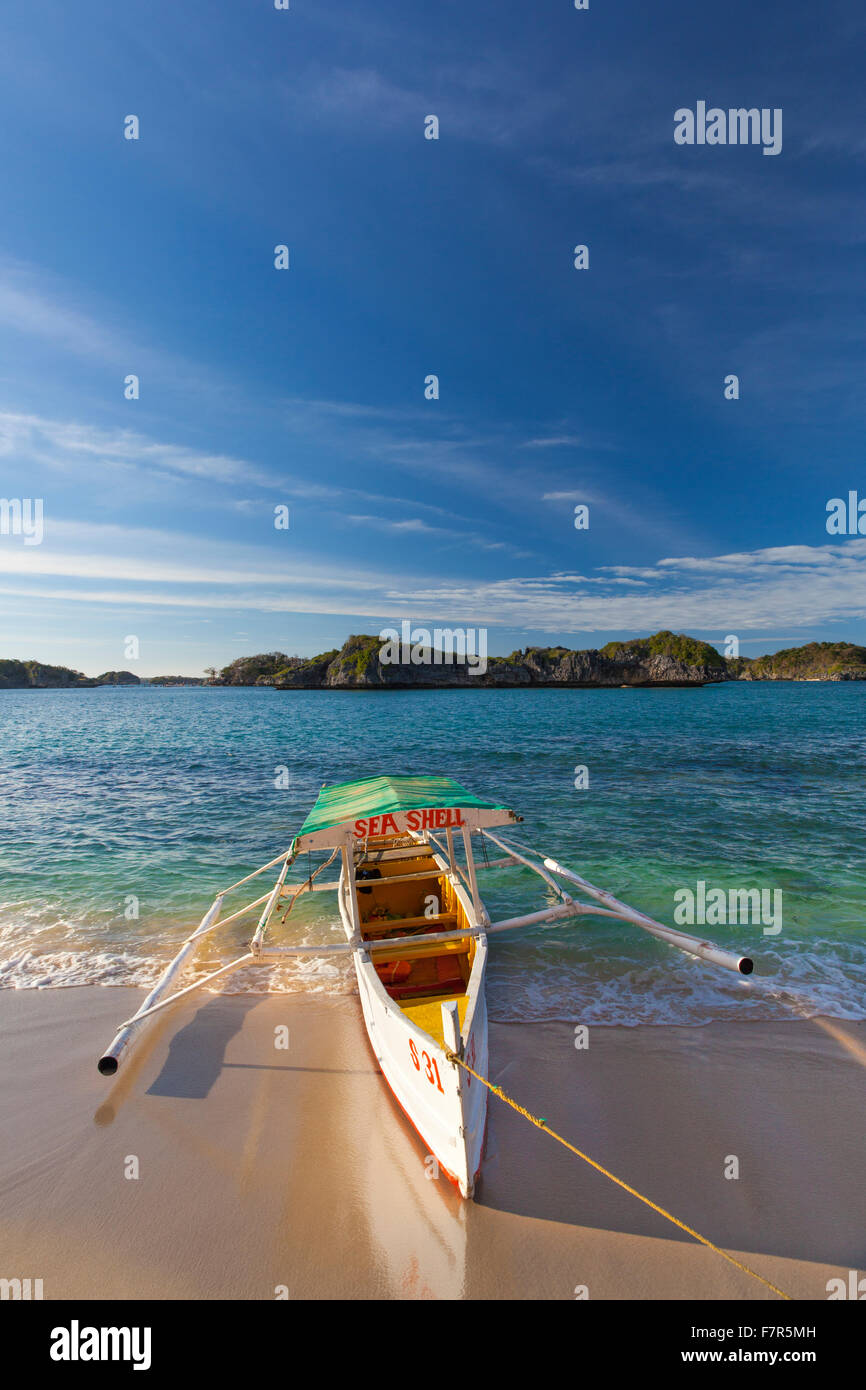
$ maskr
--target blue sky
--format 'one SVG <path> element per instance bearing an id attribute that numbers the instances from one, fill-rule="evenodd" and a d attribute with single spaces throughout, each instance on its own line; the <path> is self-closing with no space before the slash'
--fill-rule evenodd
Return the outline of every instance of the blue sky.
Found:
<path id="1" fill-rule="evenodd" d="M 0 497 L 44 499 L 43 543 L 0 534 L 0 655 L 60 662 L 93 673 L 109 668 L 192 674 L 252 651 L 316 652 L 395 622 L 488 627 L 491 652 L 551 641 L 584 647 L 669 626 L 719 643 L 733 632 L 748 656 L 821 637 L 866 642 L 866 538 L 827 535 L 826 501 L 854 490 L 865 496 L 866 13 L 855 4 L 639 3 L 489 0 L 293 0 L 285 13 L 270 2 L 6 5 L 0 54 Z M 783 150 L 675 145 L 673 112 L 697 104 L 783 109 Z M 589 245 L 590 270 L 574 270 L 572 247 Z M 274 246 L 290 246 L 290 270 L 274 270 Z M 274 506 L 290 506 L 290 530 L 274 530 Z M 140 376 L 140 400 L 123 399 L 126 374 Z M 140 140 L 123 140 L 126 115 L 140 117 Z M 590 505 L 589 530 L 572 525 L 577 502 Z M 724 399 L 726 374 L 739 375 L 740 400 Z M 427 374 L 439 375 L 440 400 L 424 400 Z M 424 140 L 426 115 L 439 116 L 440 140 Z M 140 638 L 140 661 L 123 658 L 127 635 Z"/>

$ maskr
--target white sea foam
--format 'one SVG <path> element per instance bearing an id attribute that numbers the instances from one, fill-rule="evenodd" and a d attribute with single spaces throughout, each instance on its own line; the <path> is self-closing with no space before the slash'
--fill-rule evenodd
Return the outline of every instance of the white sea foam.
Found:
<path id="1" fill-rule="evenodd" d="M 491 1019 L 509 1023 L 562 1020 L 600 1025 L 703 1024 L 714 1020 L 740 1018 L 767 1020 L 824 1015 L 846 1020 L 866 1018 L 866 947 L 823 940 L 773 949 L 748 979 L 714 969 L 650 943 L 650 957 L 638 964 L 620 949 L 601 959 L 584 948 L 535 941 L 499 952 L 493 942 L 487 983 Z M 0 924 L 0 988 L 59 988 L 86 985 L 151 988 L 183 939 L 182 934 L 148 933 L 148 950 L 110 949 L 91 927 L 54 918 L 39 925 L 31 911 Z M 354 970 L 348 956 L 292 959 L 246 968 L 205 987 L 205 992 L 239 994 L 292 993 L 343 995 L 356 993 Z M 234 947 L 209 942 L 184 975 L 183 985 L 193 983 L 239 954 Z M 345 939 L 328 919 L 321 918 L 293 934 L 295 945 Z"/>

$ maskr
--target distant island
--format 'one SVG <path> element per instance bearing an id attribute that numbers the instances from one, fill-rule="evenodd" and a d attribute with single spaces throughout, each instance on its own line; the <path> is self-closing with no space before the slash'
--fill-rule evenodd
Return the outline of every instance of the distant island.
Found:
<path id="1" fill-rule="evenodd" d="M 192 685 L 199 686 L 211 683 L 207 677 L 167 676 L 152 677 L 145 680 L 128 671 L 108 671 L 97 677 L 88 677 L 75 669 L 45 664 L 35 660 L 0 659 L 0 689 L 25 689 L 94 688 L 105 686 L 174 685 Z"/>
<path id="2" fill-rule="evenodd" d="M 342 647 L 307 659 L 274 652 L 239 658 L 220 670 L 209 668 L 204 676 L 158 676 L 144 680 L 128 671 L 108 671 L 92 679 L 70 668 L 32 661 L 0 660 L 0 689 L 95 688 L 109 686 L 266 686 L 281 690 L 330 690 L 432 688 L 621 687 L 696 687 L 728 681 L 837 681 L 866 680 L 866 648 L 845 642 L 815 642 L 756 658 L 725 658 L 708 642 L 663 630 L 647 638 L 608 643 L 600 649 L 574 650 L 563 647 L 530 647 L 505 657 L 488 657 L 484 673 L 472 673 L 466 666 L 428 649 L 418 664 L 386 664 L 381 661 L 382 638 L 371 635 L 351 635 Z"/>

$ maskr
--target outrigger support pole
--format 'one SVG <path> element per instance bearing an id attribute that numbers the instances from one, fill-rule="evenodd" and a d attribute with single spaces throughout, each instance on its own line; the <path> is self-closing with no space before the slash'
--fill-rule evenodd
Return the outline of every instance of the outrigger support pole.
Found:
<path id="1" fill-rule="evenodd" d="M 551 883 L 549 874 L 554 874 L 575 884 L 588 896 L 605 905 L 603 909 L 589 909 L 592 915 L 610 916 L 630 922 L 685 953 L 743 975 L 750 975 L 755 967 L 750 957 L 721 949 L 709 941 L 667 927 L 643 913 L 624 904 L 610 893 L 597 887 L 548 856 L 543 858 L 544 868 L 540 868 L 518 854 L 510 845 L 485 828 L 481 833 Z"/>
<path id="2" fill-rule="evenodd" d="M 607 905 L 608 911 L 642 928 L 651 934 L 686 953 L 744 975 L 751 974 L 754 968 L 753 959 L 720 948 L 708 941 L 667 927 L 639 911 L 621 902 L 608 892 L 597 888 L 572 871 L 565 868 L 549 857 L 544 859 L 545 867 L 554 873 L 574 883 L 590 896 Z"/>
<path id="3" fill-rule="evenodd" d="M 178 992 L 166 995 L 169 988 L 197 949 L 200 938 L 218 926 L 224 926 L 264 903 L 268 904 L 257 927 L 257 936 L 267 923 L 267 919 L 282 891 L 288 868 L 295 857 L 290 849 L 220 892 L 198 927 L 182 945 L 140 1007 L 132 1017 L 121 1025 L 108 1048 L 98 1061 L 98 1071 L 104 1075 L 114 1075 L 131 1042 L 138 1037 L 141 1023 L 153 1013 L 230 970 L 255 960 L 256 956 L 253 951 Z M 220 916 L 225 896 L 278 863 L 283 865 L 275 887 L 267 893 L 221 920 Z"/>
<path id="4" fill-rule="evenodd" d="M 289 859 L 287 858 L 272 890 L 268 897 L 249 947 L 254 954 L 258 954 L 261 948 L 262 941 L 271 915 L 281 894 L 290 863 Z"/>
<path id="5" fill-rule="evenodd" d="M 146 1000 L 145 1004 L 131 1020 L 121 1027 L 127 1028 L 142 1021 L 147 1017 L 172 1004 L 177 1000 L 202 987 L 213 980 L 240 966 L 254 962 L 259 958 L 251 951 L 212 972 L 188 986 L 161 1000 L 150 1003 Z M 102 1063 L 106 1058 L 100 1060 L 99 1069 L 103 1070 Z"/>
<path id="6" fill-rule="evenodd" d="M 120 1027 L 110 1045 L 98 1062 L 98 1071 L 104 1075 L 112 1075 L 117 1071 L 120 1061 L 136 1031 L 138 1025 L 164 995 L 169 986 L 197 947 L 199 937 L 209 931 L 218 924 L 223 898 L 219 894 L 195 933 L 190 936 L 167 967 L 134 1016 Z"/>

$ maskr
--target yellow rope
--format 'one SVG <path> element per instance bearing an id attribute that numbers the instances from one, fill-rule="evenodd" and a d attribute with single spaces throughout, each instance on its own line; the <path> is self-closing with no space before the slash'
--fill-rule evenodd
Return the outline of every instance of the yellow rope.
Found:
<path id="1" fill-rule="evenodd" d="M 503 1090 L 475 1071 L 457 1054 L 445 1049 L 445 1054 L 448 1060 L 462 1067 L 472 1076 L 513 1109 L 613 1182 L 698 1241 L 719 1255 L 740 1270 L 759 1281 L 781 1298 L 790 1301 L 791 1297 L 766 1278 L 750 1268 L 631 1186 L 551 1129 L 545 1119 L 537 1117 L 507 1095 Z"/>

